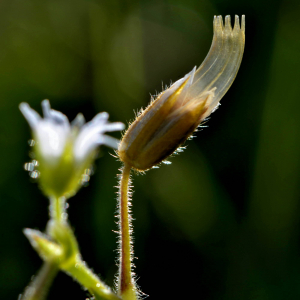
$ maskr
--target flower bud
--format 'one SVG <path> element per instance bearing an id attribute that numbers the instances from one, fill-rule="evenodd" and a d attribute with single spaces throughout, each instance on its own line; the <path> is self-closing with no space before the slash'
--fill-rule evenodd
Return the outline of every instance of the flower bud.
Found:
<path id="1" fill-rule="evenodd" d="M 37 251 L 41 258 L 45 261 L 56 260 L 57 262 L 62 259 L 61 258 L 63 254 L 63 250 L 62 247 L 53 241 L 49 237 L 37 230 L 26 228 L 25 230 L 24 228 L 24 233 L 29 240 L 33 248 Z"/>
<path id="2" fill-rule="evenodd" d="M 219 102 L 231 85 L 236 75 L 240 65 L 244 49 L 245 37 L 245 19 L 242 15 L 242 26 L 240 27 L 238 15 L 235 18 L 235 24 L 233 30 L 231 26 L 230 16 L 226 16 L 225 21 L 225 26 L 223 25 L 222 16 L 214 17 L 214 35 L 211 48 L 205 60 L 196 71 L 196 67 L 189 73 L 181 79 L 176 82 L 163 92 L 143 111 L 139 115 L 133 123 L 129 127 L 119 145 L 118 152 L 121 161 L 138 170 L 144 171 L 156 165 L 161 162 L 174 152 L 178 147 L 182 145 L 201 123 L 206 118 L 218 107 Z"/>

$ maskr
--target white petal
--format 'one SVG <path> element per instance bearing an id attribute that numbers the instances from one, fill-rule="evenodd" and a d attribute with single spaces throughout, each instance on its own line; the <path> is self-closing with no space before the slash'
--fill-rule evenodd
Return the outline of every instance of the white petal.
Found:
<path id="1" fill-rule="evenodd" d="M 81 128 L 85 123 L 85 119 L 82 113 L 78 113 L 74 120 L 71 123 L 72 128 L 74 127 Z"/>
<path id="2" fill-rule="evenodd" d="M 94 117 L 90 123 L 98 122 L 103 123 L 104 123 L 108 120 L 109 116 L 110 115 L 106 112 L 102 112 L 100 113 L 99 113 Z"/>
<path id="3" fill-rule="evenodd" d="M 105 145 L 112 148 L 117 149 L 118 149 L 118 147 L 120 142 L 121 141 L 117 139 L 106 135 L 102 135 L 99 139 L 98 141 L 99 145 Z"/>
<path id="4" fill-rule="evenodd" d="M 120 130 L 122 130 L 126 127 L 125 126 L 123 123 L 119 122 L 113 122 L 115 123 L 110 123 L 103 125 L 103 132 L 122 131 Z"/>
<path id="5" fill-rule="evenodd" d="M 100 145 L 106 145 L 117 149 L 119 141 L 111 137 L 104 135 L 105 132 L 124 130 L 124 124 L 119 122 L 113 123 L 108 122 L 109 115 L 105 112 L 97 114 L 90 122 L 86 123 L 82 114 L 78 114 L 72 123 L 72 127 L 71 127 L 67 117 L 62 113 L 52 109 L 48 100 L 44 100 L 42 103 L 42 108 L 44 116 L 43 120 L 38 113 L 31 109 L 27 103 L 20 103 L 20 109 L 30 125 L 33 131 L 33 134 L 37 142 L 37 146 L 43 159 L 54 162 L 55 164 L 64 153 L 65 147 L 67 142 L 73 142 L 73 153 L 76 160 L 80 162 L 88 157 L 88 155 Z"/>
<path id="6" fill-rule="evenodd" d="M 39 122 L 38 126 L 34 129 L 34 134 L 36 137 L 36 141 L 38 142 L 38 146 L 44 159 L 49 160 L 54 160 L 59 158 L 63 153 L 65 148 L 66 142 L 68 138 L 69 132 L 65 127 L 58 124 L 54 124 L 52 121 L 43 119 Z"/>
<path id="7" fill-rule="evenodd" d="M 44 118 L 51 118 L 51 108 L 50 103 L 48 99 L 44 99 L 46 100 L 43 100 L 41 104 L 43 112 Z"/>
<path id="8" fill-rule="evenodd" d="M 70 127 L 69 121 L 67 117 L 62 113 L 58 111 L 51 109 L 50 104 L 48 99 L 42 101 L 42 108 L 44 116 L 45 119 L 49 119 L 54 122 L 58 124 L 60 124 L 66 127 Z"/>
<path id="9" fill-rule="evenodd" d="M 21 103 L 19 107 L 24 116 L 28 122 L 33 132 L 34 139 L 36 140 L 38 148 L 43 159 L 54 162 L 63 154 L 65 148 L 66 142 L 69 138 L 70 132 L 70 125 L 68 120 L 66 116 L 59 112 L 55 111 L 50 108 L 50 104 L 48 100 L 44 100 L 42 103 L 42 107 L 44 116 L 43 120 L 38 113 L 32 109 L 30 107 L 27 103 Z"/>
<path id="10" fill-rule="evenodd" d="M 27 104 L 29 103 L 21 103 L 19 106 L 19 108 L 22 113 L 32 129 L 34 129 L 37 125 L 41 119 L 40 115 Z"/>
<path id="11" fill-rule="evenodd" d="M 85 159 L 92 151 L 96 149 L 99 144 L 98 141 L 101 136 L 98 135 L 98 132 L 94 132 L 93 130 L 88 130 L 88 128 L 85 129 L 87 130 L 81 130 L 74 143 L 74 149 L 73 147 L 74 155 L 75 159 L 80 162 L 81 161 Z"/>
<path id="12" fill-rule="evenodd" d="M 103 144 L 114 147 L 116 146 L 116 142 L 111 142 L 113 141 L 102 134 L 108 131 L 116 131 L 124 129 L 124 124 L 120 123 L 121 122 L 103 124 L 103 122 L 107 120 L 108 114 L 101 113 L 96 116 L 91 122 L 85 124 L 81 129 L 74 143 L 74 155 L 76 160 L 80 161 L 84 159 L 99 145 Z"/>

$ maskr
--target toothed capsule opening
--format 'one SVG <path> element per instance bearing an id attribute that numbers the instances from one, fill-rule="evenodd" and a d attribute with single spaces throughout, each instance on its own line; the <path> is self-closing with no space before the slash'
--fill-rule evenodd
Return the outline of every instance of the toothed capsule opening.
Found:
<path id="1" fill-rule="evenodd" d="M 214 17 L 214 36 L 211 48 L 206 58 L 195 74 L 194 81 L 188 93 L 188 98 L 193 98 L 215 87 L 216 91 L 215 97 L 212 105 L 216 105 L 230 87 L 237 73 L 240 64 L 244 49 L 244 39 L 245 17 L 242 15 L 242 26 L 240 26 L 239 17 L 235 15 L 235 22 L 234 27 L 232 30 L 230 16 L 225 16 L 225 27 L 223 24 L 223 20 L 221 16 Z"/>

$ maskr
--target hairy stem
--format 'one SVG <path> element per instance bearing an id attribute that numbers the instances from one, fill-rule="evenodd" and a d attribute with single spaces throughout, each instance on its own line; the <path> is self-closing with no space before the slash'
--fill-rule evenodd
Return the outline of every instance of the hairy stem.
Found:
<path id="1" fill-rule="evenodd" d="M 125 300 L 133 300 L 137 299 L 137 292 L 132 270 L 132 257 L 133 251 L 132 247 L 131 234 L 132 229 L 131 226 L 131 218 L 129 206 L 130 206 L 129 188 L 130 184 L 130 174 L 131 166 L 125 163 L 122 171 L 120 184 L 119 199 L 119 223 L 120 243 L 119 274 L 119 279 L 118 292 L 121 297 Z"/>
<path id="2" fill-rule="evenodd" d="M 46 298 L 49 288 L 53 281 L 58 271 L 58 267 L 57 262 L 53 262 L 49 261 L 44 263 L 42 267 L 38 273 L 32 281 L 26 288 L 23 295 L 21 296 L 20 300 L 42 300 L 46 299 Z"/>

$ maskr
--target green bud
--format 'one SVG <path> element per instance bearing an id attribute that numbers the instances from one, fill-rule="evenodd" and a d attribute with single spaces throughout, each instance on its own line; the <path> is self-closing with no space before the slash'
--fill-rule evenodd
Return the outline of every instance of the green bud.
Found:
<path id="1" fill-rule="evenodd" d="M 45 261 L 51 261 L 55 260 L 58 261 L 62 258 L 63 250 L 61 246 L 54 242 L 46 235 L 37 230 L 27 228 L 23 230 L 26 237 L 27 237 L 31 244 L 33 248 L 37 251 L 41 258 Z"/>

